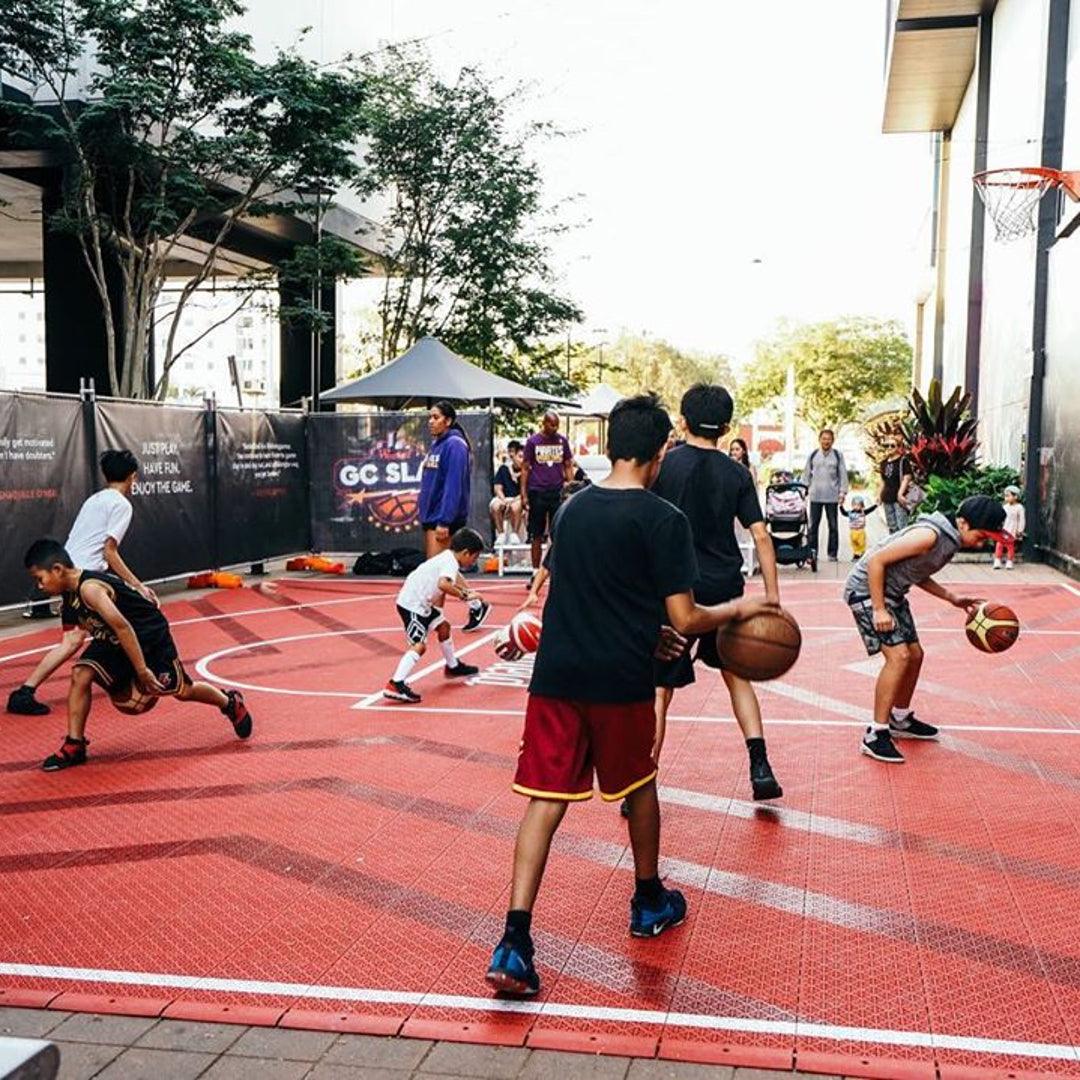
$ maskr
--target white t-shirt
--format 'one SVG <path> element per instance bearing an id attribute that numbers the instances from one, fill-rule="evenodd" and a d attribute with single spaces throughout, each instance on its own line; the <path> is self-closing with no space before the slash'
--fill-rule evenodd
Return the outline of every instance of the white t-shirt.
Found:
<path id="1" fill-rule="evenodd" d="M 111 537 L 120 545 L 132 520 L 132 506 L 128 499 L 115 488 L 106 488 L 89 497 L 81 507 L 66 542 L 65 547 L 76 568 L 104 571 L 109 568 L 104 555 L 105 542 Z"/>
<path id="2" fill-rule="evenodd" d="M 455 580 L 460 572 L 460 567 L 453 551 L 447 550 L 424 562 L 407 576 L 397 597 L 397 604 L 404 609 L 423 616 L 431 614 L 433 603 L 440 595 L 438 584 L 443 577 Z"/>

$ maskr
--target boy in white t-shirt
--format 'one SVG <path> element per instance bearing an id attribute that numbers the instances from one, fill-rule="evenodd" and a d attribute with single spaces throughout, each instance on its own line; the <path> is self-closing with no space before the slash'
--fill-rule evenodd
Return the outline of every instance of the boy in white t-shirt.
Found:
<path id="1" fill-rule="evenodd" d="M 99 460 L 107 486 L 90 497 L 82 505 L 64 546 L 77 567 L 100 572 L 110 571 L 148 599 L 157 602 L 153 591 L 141 583 L 120 556 L 119 547 L 132 521 L 132 508 L 129 498 L 138 473 L 138 461 L 129 449 L 104 451 Z M 7 712 L 23 715 L 46 715 L 51 708 L 35 698 L 35 690 L 79 649 L 87 636 L 71 613 L 64 606 L 61 610 L 63 640 L 46 654 L 23 685 L 11 692 L 7 705 Z"/>
<path id="2" fill-rule="evenodd" d="M 410 646 L 401 659 L 383 691 L 384 698 L 412 703 L 419 703 L 422 697 L 408 685 L 407 678 L 426 651 L 428 637 L 433 631 L 440 644 L 446 663 L 444 671 L 447 677 L 473 676 L 480 670 L 457 659 L 451 636 L 451 627 L 442 610 L 446 595 L 452 595 L 466 601 L 479 599 L 478 594 L 469 589 L 462 576 L 461 569 L 474 566 L 483 548 L 483 541 L 475 529 L 463 528 L 454 533 L 448 549 L 428 559 L 407 576 L 396 599 L 397 608 Z"/>

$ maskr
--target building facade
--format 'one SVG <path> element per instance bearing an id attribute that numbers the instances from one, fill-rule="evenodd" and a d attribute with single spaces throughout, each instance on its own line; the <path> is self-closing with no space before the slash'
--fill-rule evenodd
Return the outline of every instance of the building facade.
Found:
<path id="1" fill-rule="evenodd" d="M 973 175 L 988 170 L 1033 167 L 1080 170 L 1080 1 L 1060 0 L 889 0 L 884 132 L 926 131 L 930 136 L 933 195 L 929 210 L 925 273 L 917 289 L 916 380 L 923 388 L 935 377 L 947 389 L 960 384 L 973 394 L 984 463 L 1016 466 L 1023 476 L 1032 546 L 1045 557 L 1075 572 L 1080 566 L 1080 202 L 1053 190 L 1037 204 L 1032 235 L 1009 242 L 1000 240 L 972 181 Z"/>

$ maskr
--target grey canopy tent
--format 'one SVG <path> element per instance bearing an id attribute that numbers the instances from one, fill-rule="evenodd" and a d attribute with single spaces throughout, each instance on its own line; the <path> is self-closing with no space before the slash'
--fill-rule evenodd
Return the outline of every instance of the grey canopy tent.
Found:
<path id="1" fill-rule="evenodd" d="M 543 391 L 528 387 L 484 370 L 459 356 L 433 337 L 428 336 L 420 339 L 400 357 L 366 376 L 341 384 L 321 395 L 320 401 L 334 403 L 370 403 L 393 409 L 430 405 L 440 399 L 527 408 L 545 404 L 564 405 L 570 403 Z"/>

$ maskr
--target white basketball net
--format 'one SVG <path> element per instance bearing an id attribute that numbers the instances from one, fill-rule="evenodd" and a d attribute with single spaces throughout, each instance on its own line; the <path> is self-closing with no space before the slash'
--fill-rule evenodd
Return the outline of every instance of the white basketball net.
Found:
<path id="1" fill-rule="evenodd" d="M 1036 234 L 1038 227 L 1038 210 L 1041 198 L 1051 189 L 1058 187 L 1059 182 L 1053 174 L 1041 174 L 1038 170 L 997 170 L 974 177 L 974 183 L 994 224 L 996 239 L 1005 243 Z"/>

